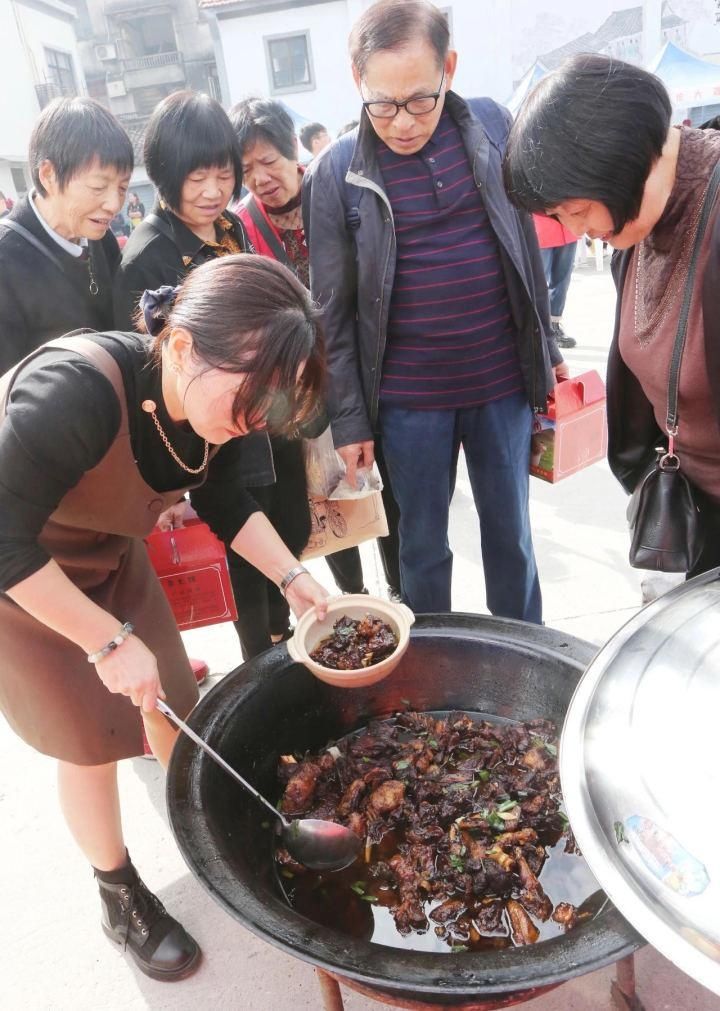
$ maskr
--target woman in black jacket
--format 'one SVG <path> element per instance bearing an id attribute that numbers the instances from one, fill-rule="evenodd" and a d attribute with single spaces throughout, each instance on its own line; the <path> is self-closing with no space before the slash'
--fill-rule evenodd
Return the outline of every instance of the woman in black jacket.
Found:
<path id="1" fill-rule="evenodd" d="M 28 156 L 34 187 L 0 223 L 0 375 L 46 341 L 78 328 L 109 329 L 113 323 L 113 277 L 120 261 L 119 245 L 109 226 L 123 204 L 134 164 L 131 141 L 117 120 L 100 104 L 88 98 L 57 99 L 44 108 L 32 131 Z"/>
<path id="2" fill-rule="evenodd" d="M 165 285 L 178 286 L 191 268 L 223 255 L 251 251 L 243 228 L 236 216 L 225 209 L 232 197 L 240 193 L 241 167 L 233 130 L 221 106 L 208 96 L 187 92 L 176 92 L 158 105 L 147 127 L 144 152 L 146 170 L 158 189 L 160 198 L 153 210 L 134 230 L 124 250 L 114 289 L 115 326 L 122 330 L 132 330 L 140 298 L 144 290 L 153 290 Z"/>
<path id="3" fill-rule="evenodd" d="M 241 162 L 235 133 L 221 105 L 207 96 L 190 92 L 178 92 L 163 100 L 156 108 L 146 130 L 144 152 L 145 166 L 159 193 L 159 203 L 134 231 L 124 249 L 114 289 L 115 325 L 120 330 L 132 329 L 143 290 L 179 285 L 188 272 L 205 262 L 238 252 L 253 251 L 240 220 L 226 208 L 232 197 L 237 197 L 241 187 Z M 237 630 L 244 659 L 251 658 L 289 634 L 289 606 L 279 591 L 262 573 L 235 553 L 228 553 L 228 564 L 238 611 Z M 279 437 L 271 440 L 276 481 L 274 485 L 252 488 L 252 494 L 292 553 L 299 556 L 310 536 L 310 519 L 306 498 L 296 490 L 304 481 L 303 461 L 298 441 Z"/>

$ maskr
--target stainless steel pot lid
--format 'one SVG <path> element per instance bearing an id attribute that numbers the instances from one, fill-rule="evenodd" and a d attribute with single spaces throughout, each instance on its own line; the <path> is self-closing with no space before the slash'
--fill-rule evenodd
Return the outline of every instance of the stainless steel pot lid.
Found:
<path id="1" fill-rule="evenodd" d="M 720 570 L 716 569 L 675 588 L 640 611 L 604 646 L 591 663 L 571 699 L 561 738 L 560 773 L 567 813 L 579 845 L 595 876 L 618 909 L 652 945 L 698 982 L 720 995 Z"/>

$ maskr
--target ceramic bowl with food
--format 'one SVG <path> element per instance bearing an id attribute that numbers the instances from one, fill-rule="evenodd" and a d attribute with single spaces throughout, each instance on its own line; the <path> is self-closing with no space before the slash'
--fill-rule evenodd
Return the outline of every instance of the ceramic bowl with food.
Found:
<path id="1" fill-rule="evenodd" d="M 329 599 L 326 618 L 318 620 L 313 607 L 299 619 L 293 637 L 286 643 L 291 659 L 302 664 L 321 680 L 337 687 L 363 687 L 376 683 L 389 675 L 399 663 L 409 644 L 410 629 L 415 619 L 414 614 L 406 605 L 363 594 L 355 594 Z M 392 653 L 375 664 L 347 670 L 340 670 L 325 666 L 313 660 L 310 655 L 323 640 L 332 635 L 335 622 L 344 617 L 356 620 L 363 620 L 368 614 L 390 626 L 397 639 L 397 645 Z"/>

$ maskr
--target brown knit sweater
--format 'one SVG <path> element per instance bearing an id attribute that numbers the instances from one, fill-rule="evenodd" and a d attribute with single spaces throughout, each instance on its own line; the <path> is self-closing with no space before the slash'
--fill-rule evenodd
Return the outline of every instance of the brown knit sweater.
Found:
<path id="1" fill-rule="evenodd" d="M 682 128 L 675 184 L 663 213 L 649 237 L 633 251 L 622 300 L 619 345 L 621 357 L 638 379 L 653 408 L 656 419 L 663 432 L 666 426 L 668 373 L 699 213 L 711 173 L 720 156 L 720 132 Z M 720 505 L 720 440 L 706 371 L 701 286 L 710 247 L 710 235 L 720 204 L 716 201 L 700 251 L 689 317 L 687 339 L 682 362 L 678 402 L 679 434 L 676 444 L 683 470 L 695 484 Z"/>

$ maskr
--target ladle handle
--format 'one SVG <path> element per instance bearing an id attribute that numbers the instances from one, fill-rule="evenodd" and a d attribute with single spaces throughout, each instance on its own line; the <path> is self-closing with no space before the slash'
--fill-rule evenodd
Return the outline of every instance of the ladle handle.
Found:
<path id="1" fill-rule="evenodd" d="M 265 806 L 285 825 L 289 824 L 280 812 L 261 794 L 253 787 L 231 766 L 178 716 L 174 712 L 164 701 L 158 698 L 156 703 L 158 710 L 170 719 L 214 761 L 219 765 Z"/>

